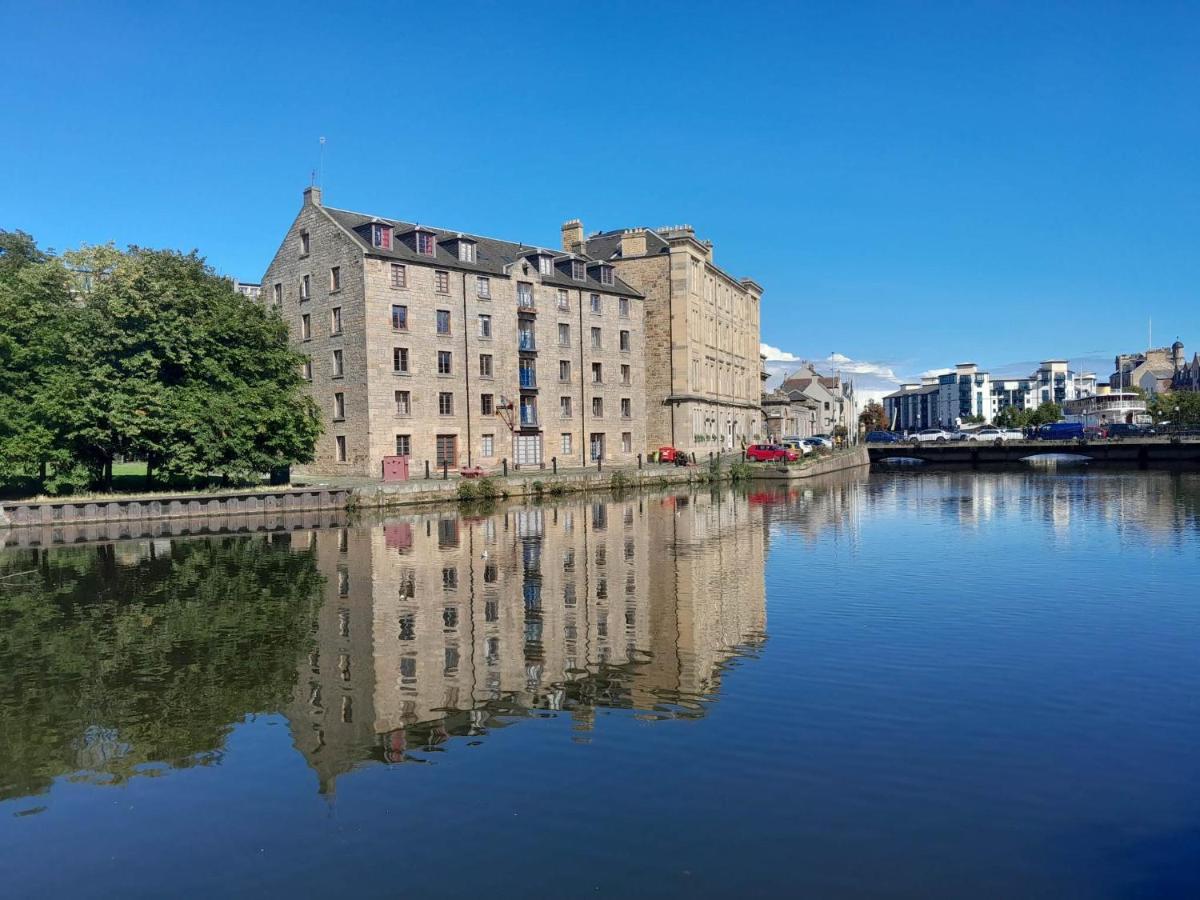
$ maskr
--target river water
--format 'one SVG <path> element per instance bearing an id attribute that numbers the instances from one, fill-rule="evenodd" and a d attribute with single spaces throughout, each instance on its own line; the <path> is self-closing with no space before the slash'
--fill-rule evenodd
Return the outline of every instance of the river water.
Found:
<path id="1" fill-rule="evenodd" d="M 0 550 L 0 880 L 9 896 L 215 895 L 660 896 L 1128 897 L 1200 896 L 1200 475 L 1159 473 L 1019 472 L 847 474 L 786 491 L 699 489 L 397 516 L 350 525 L 299 523 L 268 533 L 165 537 Z"/>

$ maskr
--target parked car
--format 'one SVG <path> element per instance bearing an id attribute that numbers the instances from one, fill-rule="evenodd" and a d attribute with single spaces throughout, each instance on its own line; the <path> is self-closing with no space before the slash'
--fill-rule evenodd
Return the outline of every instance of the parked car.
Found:
<path id="1" fill-rule="evenodd" d="M 1093 426 L 1084 426 L 1084 437 L 1089 440 L 1105 439 L 1109 436 L 1108 426 L 1102 425 L 1097 425 Z"/>
<path id="2" fill-rule="evenodd" d="M 1061 422 L 1042 425 L 1037 430 L 1036 435 L 1038 440 L 1057 440 L 1061 441 L 1078 440 L 1085 438 L 1084 427 L 1081 423 Z"/>
<path id="3" fill-rule="evenodd" d="M 967 439 L 971 441 L 981 442 L 1002 443 L 1006 441 L 1022 440 L 1024 436 L 1020 430 L 1006 429 L 995 426 L 988 426 L 979 429 L 969 435 Z"/>
<path id="4" fill-rule="evenodd" d="M 810 451 L 828 451 L 832 449 L 832 443 L 826 439 L 818 436 L 803 438 L 800 442 L 810 448 Z"/>
<path id="5" fill-rule="evenodd" d="M 1125 438 L 1148 437 L 1153 436 L 1157 433 L 1154 428 L 1147 425 L 1123 423 L 1112 423 L 1107 426 L 1107 437 L 1115 439 Z"/>
<path id="6" fill-rule="evenodd" d="M 780 442 L 783 447 L 796 451 L 801 456 L 810 455 L 814 450 L 799 438 L 785 438 Z"/>
<path id="7" fill-rule="evenodd" d="M 930 442 L 948 442 L 951 438 L 951 434 L 943 429 L 937 428 L 927 428 L 919 431 L 913 434 L 909 438 L 911 442 L 916 444 Z"/>
<path id="8" fill-rule="evenodd" d="M 889 431 L 869 431 L 865 439 L 867 443 L 878 443 L 882 444 L 891 443 L 900 443 L 902 440 L 901 436 Z"/>
<path id="9" fill-rule="evenodd" d="M 789 462 L 799 460 L 798 452 L 779 445 L 771 444 L 751 444 L 746 451 L 747 459 L 755 461 L 780 461 Z"/>

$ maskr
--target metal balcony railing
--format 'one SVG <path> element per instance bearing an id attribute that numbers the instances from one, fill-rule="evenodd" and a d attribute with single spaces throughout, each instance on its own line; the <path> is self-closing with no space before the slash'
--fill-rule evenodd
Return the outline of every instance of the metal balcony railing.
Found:
<path id="1" fill-rule="evenodd" d="M 519 349 L 529 351 L 536 350 L 536 341 L 533 332 L 519 332 Z"/>
<path id="2" fill-rule="evenodd" d="M 519 373 L 519 382 L 521 388 L 536 388 L 536 373 L 534 370 L 522 369 Z"/>
<path id="3" fill-rule="evenodd" d="M 522 408 L 520 412 L 520 424 L 524 427 L 532 427 L 538 425 L 538 419 L 536 409 Z"/>

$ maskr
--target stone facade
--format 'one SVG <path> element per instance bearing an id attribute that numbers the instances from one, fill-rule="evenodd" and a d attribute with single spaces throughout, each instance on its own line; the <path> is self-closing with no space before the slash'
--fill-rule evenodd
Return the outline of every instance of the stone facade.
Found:
<path id="1" fill-rule="evenodd" d="M 713 262 L 712 243 L 698 240 L 690 225 L 658 229 L 636 228 L 600 233 L 584 239 L 582 226 L 576 219 L 563 225 L 563 249 L 615 264 L 619 276 L 645 297 L 647 382 L 646 450 L 670 445 L 690 451 L 736 449 L 765 435 L 760 405 L 760 311 L 762 288 L 751 279 L 733 279 Z"/>
<path id="2" fill-rule="evenodd" d="M 840 373 L 830 376 L 821 375 L 811 363 L 786 378 L 778 389 L 795 401 L 800 402 L 807 398 L 815 404 L 815 419 L 809 419 L 815 434 L 833 435 L 837 429 L 844 428 L 848 440 L 852 442 L 857 439 L 858 425 L 858 407 L 853 382 L 842 378 Z"/>
<path id="3" fill-rule="evenodd" d="M 311 188 L 262 281 L 262 302 L 276 307 L 289 326 L 293 341 L 309 357 L 311 393 L 326 416 L 313 465 L 299 469 L 300 474 L 379 476 L 384 456 L 406 455 L 414 477 L 442 467 L 521 465 L 591 465 L 596 459 L 629 464 L 645 447 L 645 365 L 642 297 L 607 266 L 585 257 L 325 207 L 319 189 Z"/>

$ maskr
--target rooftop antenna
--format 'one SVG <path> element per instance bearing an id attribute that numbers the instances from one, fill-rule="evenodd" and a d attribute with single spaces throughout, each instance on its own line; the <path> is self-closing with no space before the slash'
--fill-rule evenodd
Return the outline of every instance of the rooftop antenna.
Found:
<path id="1" fill-rule="evenodd" d="M 319 160 L 317 173 L 318 185 L 323 187 L 323 164 L 326 139 L 324 136 L 319 136 Z"/>

